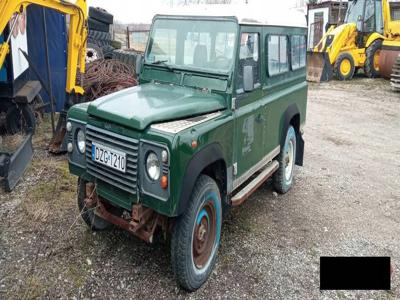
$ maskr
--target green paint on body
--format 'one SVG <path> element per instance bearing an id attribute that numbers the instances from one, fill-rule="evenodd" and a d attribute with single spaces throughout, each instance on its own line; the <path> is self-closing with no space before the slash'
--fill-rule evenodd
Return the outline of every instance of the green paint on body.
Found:
<path id="1" fill-rule="evenodd" d="M 169 163 L 162 166 L 169 179 L 168 198 L 162 199 L 143 190 L 141 181 L 137 180 L 137 194 L 126 192 L 111 183 L 105 182 L 90 174 L 87 162 L 78 164 L 74 159 L 75 152 L 69 155 L 71 172 L 88 180 L 97 182 L 98 192 L 104 199 L 127 210 L 131 210 L 132 205 L 139 202 L 166 216 L 173 217 L 178 215 L 182 192 L 186 187 L 183 180 L 192 174 L 187 170 L 189 162 L 206 147 L 212 144 L 217 144 L 222 152 L 227 175 L 224 179 L 228 192 L 231 192 L 232 183 L 279 145 L 285 125 L 285 113 L 292 104 L 298 108 L 299 129 L 304 127 L 307 103 L 307 87 L 305 66 L 296 70 L 291 70 L 289 61 L 289 71 L 275 76 L 268 76 L 268 56 L 266 44 L 269 35 L 306 35 L 306 28 L 239 25 L 236 20 L 236 26 L 233 54 L 234 60 L 232 66 L 225 74 L 193 68 L 182 69 L 173 65 L 171 70 L 162 64 L 145 63 L 140 74 L 140 86 L 121 91 L 99 99 L 89 104 L 76 105 L 69 110 L 68 117 L 71 122 L 79 121 L 108 133 L 115 134 L 146 143 L 157 149 L 167 149 L 169 154 Z M 239 53 L 240 45 L 240 34 L 249 32 L 258 34 L 259 40 L 259 84 L 250 92 L 239 91 L 236 80 L 241 66 Z M 205 122 L 195 123 L 187 128 L 169 132 L 155 129 L 150 125 L 174 121 L 183 121 L 217 111 L 221 114 Z M 145 166 L 146 153 L 142 153 L 140 145 L 137 154 L 137 179 L 147 180 Z M 214 21 L 216 27 L 222 22 L 232 22 L 232 18 L 209 17 L 208 21 Z M 176 48 L 177 53 L 182 55 L 185 50 L 184 46 Z M 187 35 L 178 35 L 177 43 Z M 197 141 L 198 147 L 192 148 L 192 141 Z M 236 163 L 238 172 L 232 172 Z M 166 21 L 170 17 L 158 16 Z M 203 165 L 199 162 L 202 168 L 206 169 L 207 165 Z M 211 38 L 210 47 L 215 44 Z M 208 58 L 213 56 L 211 49 Z M 155 33 L 153 28 L 150 38 Z"/>

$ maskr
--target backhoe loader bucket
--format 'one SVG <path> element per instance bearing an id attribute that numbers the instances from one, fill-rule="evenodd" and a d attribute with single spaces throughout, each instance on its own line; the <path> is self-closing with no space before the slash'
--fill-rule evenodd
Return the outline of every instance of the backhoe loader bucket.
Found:
<path id="1" fill-rule="evenodd" d="M 327 53 L 323 52 L 318 52 L 308 51 L 307 54 L 307 81 L 314 82 L 322 82 L 331 80 L 333 76 L 333 70 L 328 57 Z"/>

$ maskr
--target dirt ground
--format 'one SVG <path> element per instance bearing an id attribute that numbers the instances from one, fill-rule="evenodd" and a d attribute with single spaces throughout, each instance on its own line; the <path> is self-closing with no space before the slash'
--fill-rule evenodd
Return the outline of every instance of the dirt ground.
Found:
<path id="1" fill-rule="evenodd" d="M 80 218 L 76 203 L 76 178 L 69 174 L 65 156 L 50 156 L 44 149 L 50 133 L 48 122 L 41 125 L 40 132 L 35 139 L 36 150 L 34 160 L 24 177 L 13 193 L 0 193 L 0 299 L 59 298 L 82 299 L 86 298 L 153 299 L 164 298 L 229 299 L 248 298 L 283 299 L 400 299 L 400 95 L 390 91 L 388 81 L 359 79 L 343 83 L 335 81 L 319 85 L 310 85 L 306 135 L 305 166 L 297 169 L 295 186 L 287 195 L 277 196 L 268 184 L 259 189 L 243 206 L 233 209 L 224 223 L 222 241 L 216 268 L 208 282 L 197 292 L 189 294 L 177 287 L 170 266 L 169 245 L 162 241 L 150 246 L 124 232 L 117 230 L 95 234 L 89 231 Z M 394 264 L 394 274 L 391 291 L 370 292 L 344 291 L 319 292 L 319 257 L 334 256 L 390 256 Z"/>

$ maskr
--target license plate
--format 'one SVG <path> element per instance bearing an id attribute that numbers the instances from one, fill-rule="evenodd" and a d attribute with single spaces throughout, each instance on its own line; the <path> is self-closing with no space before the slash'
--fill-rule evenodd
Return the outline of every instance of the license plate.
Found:
<path id="1" fill-rule="evenodd" d="M 125 173 L 126 171 L 126 153 L 119 151 L 97 143 L 92 143 L 92 160 L 96 162 Z"/>

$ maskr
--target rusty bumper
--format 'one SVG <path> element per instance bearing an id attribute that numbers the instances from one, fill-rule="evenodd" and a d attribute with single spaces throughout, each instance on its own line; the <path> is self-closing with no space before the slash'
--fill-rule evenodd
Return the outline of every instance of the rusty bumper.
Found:
<path id="1" fill-rule="evenodd" d="M 148 243 L 152 243 L 154 234 L 157 228 L 160 227 L 163 231 L 167 231 L 168 227 L 168 218 L 159 214 L 153 210 L 140 204 L 133 205 L 130 217 L 124 217 L 118 216 L 110 212 L 108 208 L 110 205 L 95 192 L 95 185 L 89 182 L 86 186 L 86 196 L 85 203 L 88 208 L 95 208 L 95 214 L 101 218 L 133 234 Z"/>

